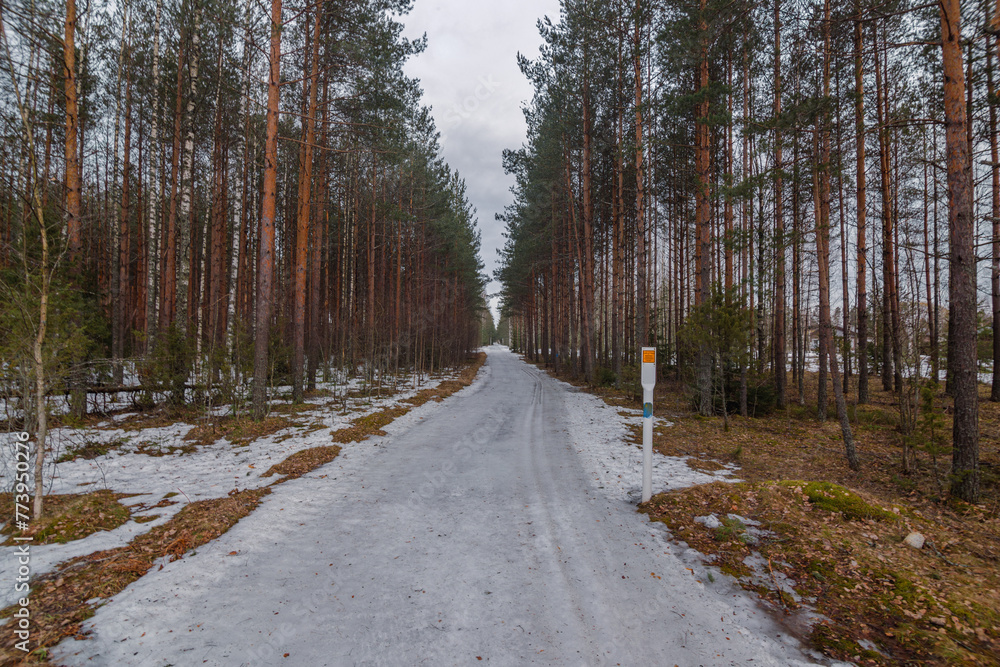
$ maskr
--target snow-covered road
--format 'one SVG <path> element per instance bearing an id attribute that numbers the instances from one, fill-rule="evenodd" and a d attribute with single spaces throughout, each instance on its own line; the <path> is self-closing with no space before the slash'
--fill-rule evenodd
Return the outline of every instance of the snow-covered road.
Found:
<path id="1" fill-rule="evenodd" d="M 52 658 L 58 663 L 116 665 L 473 665 L 488 662 L 500 665 L 792 665 L 810 661 L 779 625 L 723 576 L 710 583 L 705 572 L 605 482 L 610 470 L 576 447 L 582 414 L 605 415 L 603 402 L 552 379 L 501 348 L 492 348 L 478 382 L 441 403 L 418 408 L 388 427 L 388 436 L 349 446 L 336 461 L 300 479 L 279 485 L 260 507 L 221 538 L 139 580 L 96 612 L 91 640 L 62 642 Z"/>

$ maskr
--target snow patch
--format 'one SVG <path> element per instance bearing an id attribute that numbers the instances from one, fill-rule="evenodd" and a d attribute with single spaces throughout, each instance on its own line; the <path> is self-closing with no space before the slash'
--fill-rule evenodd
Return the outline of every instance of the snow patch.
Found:
<path id="1" fill-rule="evenodd" d="M 598 397 L 577 390 L 569 384 L 559 382 L 570 390 L 565 395 L 566 421 L 573 444 L 591 473 L 591 483 L 612 498 L 638 503 L 641 498 L 642 476 L 642 449 L 629 441 L 632 435 L 627 428 L 628 423 L 641 424 L 642 411 L 610 406 Z M 735 466 L 729 465 L 714 473 L 692 469 L 687 463 L 688 457 L 665 456 L 653 451 L 652 490 L 654 494 L 716 481 L 739 481 L 734 475 Z M 673 423 L 654 416 L 654 425 L 670 427 Z"/>
<path id="2" fill-rule="evenodd" d="M 62 562 L 99 551 L 125 546 L 137 537 L 167 522 L 189 502 L 225 497 L 234 487 L 241 490 L 261 488 L 281 477 L 261 477 L 273 465 L 302 450 L 332 444 L 331 433 L 350 425 L 352 420 L 399 404 L 417 393 L 432 379 L 425 374 L 400 381 L 405 390 L 391 397 L 347 397 L 347 391 L 361 389 L 364 381 L 355 378 L 336 388 L 335 396 L 311 401 L 311 408 L 294 416 L 300 424 L 238 446 L 223 438 L 212 444 L 198 447 L 193 453 L 150 456 L 136 451 L 141 448 L 166 451 L 170 448 L 192 444 L 183 438 L 195 425 L 179 422 L 168 426 L 131 431 L 113 427 L 129 415 L 115 415 L 100 424 L 105 428 L 58 428 L 50 431 L 50 461 L 46 465 L 46 494 L 85 493 L 102 489 L 138 495 L 120 501 L 134 510 L 132 520 L 111 531 L 100 531 L 66 544 L 32 545 L 31 569 L 33 578 L 51 572 Z M 19 598 L 14 588 L 18 563 L 13 547 L 0 547 L 0 605 L 7 606 Z M 65 451 L 88 443 L 116 445 L 106 454 L 89 460 L 83 459 L 54 463 Z M 13 449 L 4 447 L 0 453 L 0 486 L 10 488 L 13 472 Z M 379 439 L 342 445 L 341 459 L 368 456 Z M 174 504 L 149 509 L 169 494 Z M 146 516 L 158 516 L 150 522 L 138 523 L 134 519 Z M 309 433 L 304 431 L 319 424 L 323 427 Z M 448 374 L 433 381 L 458 377 Z M 420 411 L 425 416 L 435 408 Z M 392 423 L 385 429 L 393 433 Z"/>

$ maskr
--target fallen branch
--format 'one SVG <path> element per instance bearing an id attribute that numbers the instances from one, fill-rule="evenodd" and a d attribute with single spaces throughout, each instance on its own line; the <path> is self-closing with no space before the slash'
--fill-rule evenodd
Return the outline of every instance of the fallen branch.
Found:
<path id="1" fill-rule="evenodd" d="M 960 568 L 964 570 L 969 571 L 969 570 L 966 566 L 953 562 L 943 555 L 937 548 L 931 540 L 926 540 L 925 545 L 930 547 L 936 555 L 949 565 Z"/>
<path id="2" fill-rule="evenodd" d="M 768 567 L 780 603 L 784 611 L 787 613 L 789 612 L 787 605 L 785 603 L 782 589 L 778 583 L 772 567 L 770 555 L 767 559 Z"/>

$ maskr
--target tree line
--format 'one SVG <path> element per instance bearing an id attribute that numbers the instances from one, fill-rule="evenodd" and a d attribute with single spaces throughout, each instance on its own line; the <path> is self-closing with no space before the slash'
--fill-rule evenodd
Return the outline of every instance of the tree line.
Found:
<path id="1" fill-rule="evenodd" d="M 662 363 L 688 379 L 693 403 L 703 414 L 731 408 L 717 405 L 717 387 L 732 390 L 735 409 L 747 412 L 748 397 L 771 396 L 777 409 L 796 399 L 804 405 L 807 368 L 819 371 L 817 418 L 826 419 L 831 388 L 849 465 L 859 467 L 847 402 L 868 403 L 870 381 L 895 394 L 902 413 L 917 408 L 920 382 L 947 379 L 946 390 L 954 399 L 952 494 L 973 502 L 979 495 L 978 361 L 1000 358 L 1000 164 L 997 129 L 1000 4 L 890 0 L 735 0 L 563 0 L 559 18 L 538 22 L 545 43 L 538 58 L 520 57 L 521 70 L 536 90 L 525 112 L 529 130 L 525 145 L 505 152 L 505 169 L 516 178 L 513 201 L 501 216 L 507 237 L 497 274 L 513 343 L 529 356 L 596 383 L 631 379 L 641 345 L 657 345 Z M 1000 366 L 993 364 L 992 400 L 1000 400 Z"/>
<path id="2" fill-rule="evenodd" d="M 84 413 L 88 389 L 137 385 L 180 402 L 189 396 L 192 377 L 205 400 L 216 400 L 234 385 L 252 388 L 251 413 L 263 418 L 274 384 L 290 384 L 295 401 L 335 369 L 369 372 L 428 371 L 455 363 L 479 343 L 485 284 L 475 217 L 462 179 L 441 160 L 436 129 L 417 82 L 403 74 L 402 64 L 426 45 L 403 37 L 400 19 L 411 8 L 409 0 L 314 0 L 290 5 L 212 0 L 136 0 L 79 3 L 75 0 L 25 0 L 0 6 L 2 79 L 0 90 L 0 328 L 4 396 L 19 401 L 20 417 L 44 445 L 48 395 L 66 392 L 75 413 Z"/>

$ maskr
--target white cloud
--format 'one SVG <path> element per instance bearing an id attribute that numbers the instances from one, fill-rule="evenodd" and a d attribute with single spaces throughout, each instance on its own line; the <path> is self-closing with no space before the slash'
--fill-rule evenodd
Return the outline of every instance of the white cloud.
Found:
<path id="1" fill-rule="evenodd" d="M 546 15 L 558 19 L 559 0 L 516 0 L 500 3 L 482 0 L 417 0 L 412 13 L 404 18 L 406 36 L 414 40 L 426 32 L 428 39 L 427 50 L 410 61 L 405 68 L 408 75 L 420 79 L 424 92 L 424 103 L 432 107 L 437 126 L 442 135 L 443 158 L 466 179 L 469 200 L 477 208 L 482 238 L 482 256 L 490 275 L 496 266 L 497 250 L 503 243 L 503 224 L 495 221 L 495 216 L 510 200 L 509 188 L 514 182 L 502 172 L 502 149 L 520 147 L 525 139 L 525 126 L 521 106 L 532 96 L 532 88 L 517 68 L 517 52 L 536 58 L 541 40 L 536 27 L 537 20 Z M 492 292 L 498 291 L 499 285 L 493 282 L 488 289 Z"/>

